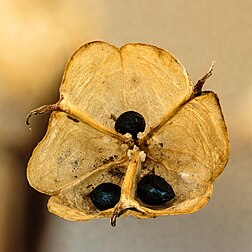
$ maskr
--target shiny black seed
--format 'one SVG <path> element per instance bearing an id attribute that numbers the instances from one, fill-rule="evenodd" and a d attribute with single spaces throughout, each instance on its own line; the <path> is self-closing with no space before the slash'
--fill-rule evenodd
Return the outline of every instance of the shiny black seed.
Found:
<path id="1" fill-rule="evenodd" d="M 120 198 L 121 189 L 118 185 L 110 183 L 102 183 L 94 188 L 94 190 L 90 193 L 90 197 L 94 205 L 100 210 L 105 210 L 111 208 L 113 208 L 118 202 Z"/>
<path id="2" fill-rule="evenodd" d="M 120 133 L 123 134 L 129 133 L 131 134 L 133 139 L 137 139 L 137 134 L 144 131 L 146 124 L 143 116 L 137 112 L 133 111 L 127 111 L 120 115 L 116 121 L 115 126 L 115 130 Z"/>
<path id="3" fill-rule="evenodd" d="M 147 175 L 140 179 L 138 183 L 137 188 L 137 196 L 142 202 L 146 204 L 155 206 L 162 205 L 166 203 L 175 197 L 175 194 L 172 188 L 162 177 L 155 175 Z"/>

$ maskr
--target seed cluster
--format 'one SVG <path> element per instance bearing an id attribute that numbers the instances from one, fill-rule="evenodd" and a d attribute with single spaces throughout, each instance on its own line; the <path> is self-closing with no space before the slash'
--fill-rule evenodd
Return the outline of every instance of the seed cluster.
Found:
<path id="1" fill-rule="evenodd" d="M 150 206 L 161 206 L 165 204 L 174 198 L 175 194 L 170 184 L 167 183 L 164 178 L 153 174 L 148 174 L 150 175 L 146 175 L 139 180 L 137 186 L 136 196 L 141 202 Z M 94 205 L 100 210 L 106 210 L 114 207 L 118 203 L 120 199 L 121 189 L 118 185 L 111 183 L 103 183 L 95 187 L 93 191 L 90 193 L 90 197 Z M 143 132 L 145 129 L 145 121 L 143 116 L 137 112 L 133 111 L 127 111 L 119 116 L 115 124 L 115 130 L 120 133 L 124 134 L 129 133 L 132 135 L 133 139 L 136 139 L 139 132 Z"/>

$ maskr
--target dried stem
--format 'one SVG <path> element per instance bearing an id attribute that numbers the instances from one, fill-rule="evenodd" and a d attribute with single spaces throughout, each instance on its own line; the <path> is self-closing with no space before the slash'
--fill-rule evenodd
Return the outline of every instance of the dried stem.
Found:
<path id="1" fill-rule="evenodd" d="M 214 60 L 211 65 L 211 66 L 208 71 L 203 77 L 199 79 L 195 85 L 193 92 L 194 95 L 198 95 L 201 94 L 202 90 L 202 88 L 207 79 L 212 75 L 213 69 L 215 62 Z"/>
<path id="2" fill-rule="evenodd" d="M 33 110 L 29 113 L 26 119 L 26 121 L 25 121 L 27 126 L 31 125 L 30 124 L 30 119 L 32 116 L 41 114 L 50 112 L 55 111 L 62 111 L 58 103 L 54 103 L 56 104 L 44 105 Z"/>

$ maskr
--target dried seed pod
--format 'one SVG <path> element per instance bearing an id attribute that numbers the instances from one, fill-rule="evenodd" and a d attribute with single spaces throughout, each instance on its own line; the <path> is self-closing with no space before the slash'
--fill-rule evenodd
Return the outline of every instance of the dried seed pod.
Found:
<path id="1" fill-rule="evenodd" d="M 32 115 L 53 111 L 51 115 L 46 135 L 34 150 L 28 164 L 27 175 L 30 185 L 40 192 L 51 195 L 48 204 L 49 211 L 69 220 L 88 220 L 94 218 L 111 218 L 111 225 L 115 225 L 117 216 L 133 215 L 139 218 L 149 218 L 163 215 L 192 213 L 203 207 L 208 201 L 212 193 L 213 183 L 223 170 L 229 158 L 229 143 L 226 128 L 217 95 L 210 91 L 202 91 L 203 84 L 212 73 L 212 68 L 193 86 L 186 71 L 179 61 L 170 53 L 157 47 L 143 44 L 128 44 L 120 48 L 101 42 L 93 42 L 83 46 L 72 56 L 67 65 L 60 88 L 60 100 L 56 104 L 46 105 L 32 111 L 28 116 L 27 123 Z M 159 201 L 141 197 L 140 188 L 149 183 L 149 190 L 161 190 L 166 196 Z M 154 172 L 156 178 L 150 182 L 143 181 L 143 186 L 138 186 L 142 178 L 148 178 Z M 157 204 L 154 208 L 144 203 Z M 109 189 L 103 185 L 110 183 Z M 111 189 L 111 185 L 121 189 L 115 189 Z M 132 137 L 124 133 L 130 133 Z"/>

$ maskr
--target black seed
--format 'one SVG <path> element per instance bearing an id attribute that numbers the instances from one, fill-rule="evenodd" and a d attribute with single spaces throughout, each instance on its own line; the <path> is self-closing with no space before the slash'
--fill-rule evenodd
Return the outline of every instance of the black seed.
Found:
<path id="1" fill-rule="evenodd" d="M 118 185 L 110 183 L 103 183 L 94 188 L 94 190 L 90 193 L 90 197 L 94 205 L 100 210 L 105 210 L 111 208 L 113 208 L 118 202 L 120 198 L 121 189 Z"/>
<path id="2" fill-rule="evenodd" d="M 175 197 L 175 194 L 172 188 L 162 177 L 155 175 L 147 175 L 140 179 L 140 180 L 137 186 L 137 196 L 142 202 L 146 204 L 155 206 L 160 205 L 162 205 L 166 203 Z"/>
<path id="3" fill-rule="evenodd" d="M 132 135 L 133 139 L 137 139 L 137 134 L 144 131 L 146 124 L 143 116 L 137 112 L 133 111 L 128 111 L 120 115 L 116 121 L 115 126 L 115 130 L 120 133 L 123 134 L 129 133 Z"/>

